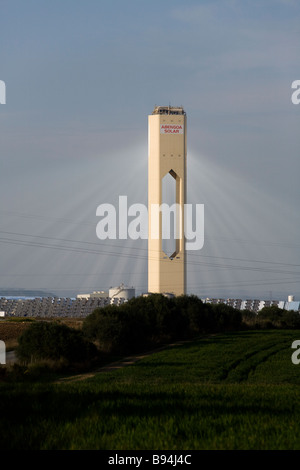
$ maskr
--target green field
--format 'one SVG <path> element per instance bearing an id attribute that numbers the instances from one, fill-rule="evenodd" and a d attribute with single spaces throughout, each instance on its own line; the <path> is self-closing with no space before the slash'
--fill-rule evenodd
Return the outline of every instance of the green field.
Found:
<path id="1" fill-rule="evenodd" d="M 300 367 L 291 363 L 292 342 L 300 338 L 300 331 L 272 330 L 266 331 L 249 331 L 208 336 L 195 341 L 172 347 L 147 357 L 131 366 L 111 372 L 102 372 L 87 380 L 55 384 L 37 383 L 0 383 L 0 417 L 1 449 L 92 449 L 141 450 L 246 449 L 300 449 Z"/>

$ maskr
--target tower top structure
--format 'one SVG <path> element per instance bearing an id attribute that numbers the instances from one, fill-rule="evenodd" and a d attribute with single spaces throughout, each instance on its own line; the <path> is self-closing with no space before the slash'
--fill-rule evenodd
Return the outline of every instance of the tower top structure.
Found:
<path id="1" fill-rule="evenodd" d="M 153 111 L 152 114 L 153 115 L 159 114 L 160 115 L 184 115 L 186 114 L 182 106 L 178 107 L 168 106 L 155 106 Z"/>

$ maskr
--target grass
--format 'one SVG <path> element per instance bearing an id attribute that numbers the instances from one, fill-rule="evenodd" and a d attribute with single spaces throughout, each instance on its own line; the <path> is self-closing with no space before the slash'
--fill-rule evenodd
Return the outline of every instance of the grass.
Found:
<path id="1" fill-rule="evenodd" d="M 291 344 L 296 339 L 300 339 L 300 331 L 273 330 L 269 331 L 249 331 L 216 335 L 164 350 L 123 369 L 97 374 L 88 380 L 61 384 L 30 383 L 0 384 L 0 417 L 1 449 L 82 449 L 139 450 L 248 449 L 300 449 L 300 367 L 291 363 Z"/>

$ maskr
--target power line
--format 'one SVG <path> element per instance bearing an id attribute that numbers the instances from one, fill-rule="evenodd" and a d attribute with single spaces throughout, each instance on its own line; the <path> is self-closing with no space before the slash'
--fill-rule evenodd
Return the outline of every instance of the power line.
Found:
<path id="1" fill-rule="evenodd" d="M 144 255 L 112 251 L 103 251 L 86 249 L 86 248 L 55 245 L 39 243 L 33 241 L 13 240 L 4 237 L 0 238 L 0 242 L 7 244 L 52 249 L 62 251 L 68 251 L 76 253 L 99 255 L 105 255 L 122 257 L 148 260 L 148 256 Z M 272 273 L 300 275 L 300 272 L 282 270 L 278 269 L 277 270 L 270 268 L 226 264 L 214 263 L 210 263 L 202 261 L 188 260 L 187 263 L 189 265 L 211 267 L 234 270 L 232 269 L 251 271 L 255 271 Z M 255 260 L 247 260 L 247 262 L 255 262 L 275 264 L 290 266 L 294 267 L 299 265 L 279 263 L 267 262 Z M 220 259 L 240 260 L 240 259 L 216 257 L 214 257 Z M 74 240 L 59 239 L 63 241 L 70 241 L 75 242 Z M 49 238 L 55 240 L 60 240 L 58 239 L 49 237 L 40 237 L 43 238 Z M 78 242 L 81 243 L 90 243 L 88 242 Z"/>
<path id="2" fill-rule="evenodd" d="M 257 281 L 248 281 L 228 283 L 225 284 L 221 282 L 217 283 L 189 282 L 189 287 L 196 287 L 202 291 L 212 288 L 220 288 L 262 286 L 277 284 L 292 284 L 300 282 L 294 278 L 299 276 L 300 272 L 282 269 L 283 267 L 298 268 L 299 264 L 260 260 L 256 259 L 239 258 L 208 255 L 192 252 L 186 252 L 187 266 L 200 266 L 205 268 L 262 272 L 283 275 L 293 275 L 293 278 L 280 280 L 276 279 Z M 146 262 L 148 259 L 148 248 L 127 246 L 109 242 L 94 242 L 75 240 L 68 238 L 62 238 L 29 234 L 7 231 L 0 231 L 1 234 L 19 238 L 13 239 L 6 237 L 0 237 L 0 243 L 5 244 L 16 245 L 37 248 L 50 249 L 60 251 L 66 251 L 79 254 L 90 254 L 98 256 L 105 255 L 133 259 L 138 259 Z M 77 276 L 95 276 L 106 275 L 109 273 L 100 271 L 99 273 L 85 273 L 77 274 Z M 148 273 L 145 269 L 145 272 L 139 273 L 132 271 L 128 274 L 135 276 Z M 79 288 L 74 287 L 71 289 L 54 289 L 58 291 L 74 290 Z M 233 264 L 230 262 L 247 263 L 247 265 Z M 145 286 L 140 286 L 136 285 L 136 287 L 145 290 Z M 273 246 L 282 246 L 282 244 L 277 244 L 269 243 Z M 99 249 L 99 245 L 102 248 L 114 248 L 109 250 L 105 249 Z M 59 244 L 51 244 L 51 242 L 59 242 Z M 73 273 L 65 276 L 71 276 L 76 274 Z M 83 289 L 89 289 L 86 285 Z M 221 262 L 226 260 L 226 264 Z M 175 286 L 170 285 L 170 289 Z"/>
<path id="3" fill-rule="evenodd" d="M 141 251 L 145 253 L 144 259 L 148 259 L 148 248 L 142 248 L 130 247 L 123 245 L 118 245 L 100 242 L 92 242 L 62 238 L 45 236 L 28 234 L 5 231 L 0 231 L 0 233 L 17 236 L 21 236 L 35 238 L 58 241 L 76 243 L 93 246 L 111 247 L 136 251 Z M 272 265 L 277 265 L 295 267 L 299 267 L 300 264 L 276 262 L 272 261 L 239 258 L 215 256 L 211 255 L 203 255 L 195 252 L 191 253 L 187 251 L 185 256 L 192 256 L 193 260 L 196 257 L 207 258 L 254 263 L 262 263 Z M 82 251 L 82 248 L 62 247 L 55 245 L 42 245 L 35 242 L 28 242 L 20 240 L 13 240 L 1 237 L 0 242 L 7 242 L 33 245 L 54 248 L 65 248 L 76 251 Z M 119 256 L 128 256 L 132 257 L 132 253 L 127 255 L 123 253 L 106 251 L 100 253 L 97 249 L 96 254 L 115 254 Z M 83 250 L 85 251 L 94 253 L 94 251 L 88 250 Z M 188 261 L 189 264 L 196 263 L 193 261 Z M 139 257 L 143 257 L 140 254 Z"/>

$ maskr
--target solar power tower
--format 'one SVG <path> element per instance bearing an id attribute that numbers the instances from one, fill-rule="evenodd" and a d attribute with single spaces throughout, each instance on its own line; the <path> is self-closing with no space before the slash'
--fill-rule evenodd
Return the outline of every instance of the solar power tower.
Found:
<path id="1" fill-rule="evenodd" d="M 182 107 L 156 106 L 153 111 L 148 117 L 148 243 L 148 293 L 171 293 L 177 296 L 186 293 L 186 271 L 184 225 L 184 205 L 186 200 L 186 113 Z M 164 189 L 166 180 L 171 180 L 167 183 L 174 188 L 174 205 L 167 204 L 164 200 Z M 166 252 L 165 244 L 167 239 L 170 248 L 170 252 Z"/>

